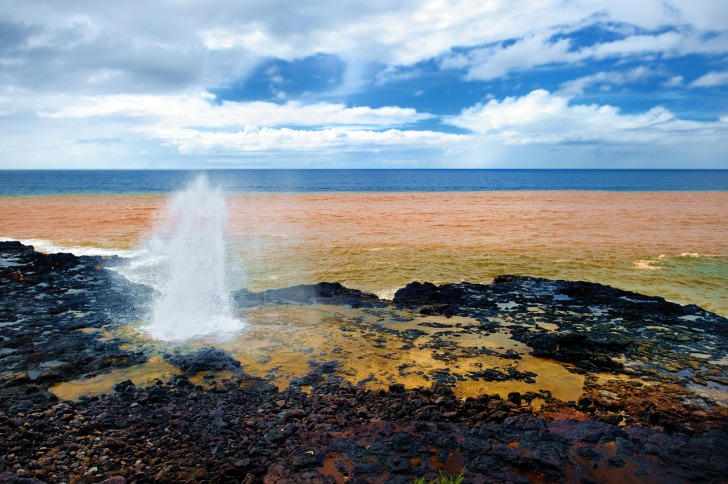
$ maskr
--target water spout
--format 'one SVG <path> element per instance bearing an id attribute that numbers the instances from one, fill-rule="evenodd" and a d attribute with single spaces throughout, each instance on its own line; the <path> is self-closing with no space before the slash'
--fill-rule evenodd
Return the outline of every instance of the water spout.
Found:
<path id="1" fill-rule="evenodd" d="M 156 288 L 160 292 L 154 303 L 148 322 L 143 328 L 152 338 L 169 341 L 179 341 L 209 336 L 219 337 L 239 331 L 245 324 L 234 317 L 226 281 L 226 269 L 227 265 L 225 241 L 226 209 L 225 197 L 220 189 L 211 187 L 206 176 L 200 175 L 181 192 L 172 195 L 148 245 L 148 260 L 155 269 Z"/>

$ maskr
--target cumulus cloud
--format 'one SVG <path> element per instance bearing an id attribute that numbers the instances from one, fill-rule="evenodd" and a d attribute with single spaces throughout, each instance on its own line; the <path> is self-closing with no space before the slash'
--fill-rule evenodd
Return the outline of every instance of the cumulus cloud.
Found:
<path id="1" fill-rule="evenodd" d="M 522 97 L 508 97 L 500 101 L 494 100 L 465 109 L 458 115 L 445 119 L 448 123 L 471 131 L 489 139 L 502 141 L 508 144 L 616 143 L 630 144 L 667 143 L 679 142 L 686 137 L 698 137 L 715 140 L 724 135 L 728 126 L 723 122 L 701 122 L 681 120 L 665 108 L 659 106 L 638 114 L 624 114 L 617 108 L 609 105 L 583 104 L 570 105 L 570 98 L 552 94 L 544 90 L 536 90 Z"/>

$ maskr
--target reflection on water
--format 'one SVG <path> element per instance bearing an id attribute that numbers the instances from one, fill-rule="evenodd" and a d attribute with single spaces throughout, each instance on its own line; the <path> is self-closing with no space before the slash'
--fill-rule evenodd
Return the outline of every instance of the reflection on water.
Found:
<path id="1" fill-rule="evenodd" d="M 181 372 L 175 367 L 167 363 L 159 356 L 154 356 L 148 361 L 142 364 L 115 370 L 91 378 L 75 380 L 54 385 L 50 389 L 58 398 L 69 400 L 77 400 L 79 396 L 91 394 L 109 394 L 114 392 L 112 387 L 121 381 L 130 380 L 137 386 L 147 386 L 151 384 L 157 379 L 164 381 Z"/>

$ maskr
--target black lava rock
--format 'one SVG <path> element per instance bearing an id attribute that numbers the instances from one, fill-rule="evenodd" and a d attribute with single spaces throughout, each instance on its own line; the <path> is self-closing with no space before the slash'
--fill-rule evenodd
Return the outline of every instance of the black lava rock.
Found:
<path id="1" fill-rule="evenodd" d="M 189 375 L 193 375 L 201 371 L 231 371 L 239 373 L 242 371 L 241 364 L 222 349 L 206 347 L 189 354 L 168 354 L 164 355 L 164 359 L 170 363 L 178 367 Z"/>

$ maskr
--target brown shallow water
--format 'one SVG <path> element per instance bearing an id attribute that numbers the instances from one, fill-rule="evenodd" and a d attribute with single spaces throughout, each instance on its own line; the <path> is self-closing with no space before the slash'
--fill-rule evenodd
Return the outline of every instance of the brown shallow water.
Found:
<path id="1" fill-rule="evenodd" d="M 728 316 L 728 220 L 724 214 L 728 201 L 728 192 L 601 192 L 579 191 L 516 191 L 512 192 L 283 194 L 237 194 L 228 196 L 228 236 L 233 257 L 230 263 L 244 267 L 247 277 L 237 285 L 258 290 L 331 280 L 387 297 L 413 279 L 440 282 L 488 282 L 496 275 L 507 273 L 595 281 L 684 303 L 694 303 Z M 161 195 L 64 195 L 31 197 L 8 197 L 0 199 L 0 237 L 30 241 L 42 250 L 74 249 L 76 253 L 137 248 L 152 229 L 166 198 Z"/>

